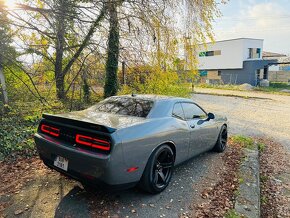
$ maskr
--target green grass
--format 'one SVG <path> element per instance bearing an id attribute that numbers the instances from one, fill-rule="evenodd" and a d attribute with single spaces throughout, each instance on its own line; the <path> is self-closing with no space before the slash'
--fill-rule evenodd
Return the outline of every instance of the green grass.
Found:
<path id="1" fill-rule="evenodd" d="M 288 83 L 283 83 L 271 82 L 269 87 L 255 87 L 255 89 L 253 90 L 265 92 L 275 93 L 280 92 L 278 93 L 283 93 L 283 92 L 280 91 L 286 89 L 286 90 L 290 90 L 290 85 L 286 84 Z M 284 93 L 284 94 L 288 94 L 286 93 Z"/>
<path id="2" fill-rule="evenodd" d="M 239 184 L 240 184 L 244 183 L 244 179 L 240 177 L 239 180 Z"/>
<path id="3" fill-rule="evenodd" d="M 209 88 L 216 89 L 231 90 L 237 90 L 242 91 L 240 87 L 238 86 L 240 85 L 225 84 L 227 85 L 211 84 L 198 84 L 196 85 L 195 86 L 195 87 L 200 88 Z"/>
<path id="4" fill-rule="evenodd" d="M 232 136 L 232 138 L 233 142 L 241 145 L 242 147 L 247 148 L 253 150 L 255 148 L 255 144 L 254 140 L 250 137 L 239 135 L 234 135 L 236 136 Z"/>
<path id="5" fill-rule="evenodd" d="M 261 204 L 267 204 L 268 200 L 267 197 L 263 196 L 261 196 Z"/>
<path id="6" fill-rule="evenodd" d="M 281 92 L 281 90 L 287 89 L 290 90 L 290 85 L 289 85 L 286 83 L 271 82 L 269 87 L 254 87 L 253 90 L 254 91 L 264 92 L 276 94 L 285 95 L 290 95 L 290 93 L 285 92 Z M 245 91 L 249 91 L 241 89 L 240 85 L 236 85 L 228 84 L 224 85 L 204 84 L 199 84 L 194 87 L 203 88 L 208 88 L 217 89 L 230 90 Z"/>
<path id="7" fill-rule="evenodd" d="M 261 183 L 263 183 L 267 182 L 268 178 L 269 180 L 268 176 L 262 175 L 260 177 Z"/>
<path id="8" fill-rule="evenodd" d="M 290 85 L 286 84 L 288 83 L 275 82 L 271 82 L 269 87 L 268 88 L 281 90 L 284 89 L 289 89 L 290 91 Z"/>
<path id="9" fill-rule="evenodd" d="M 240 194 L 240 189 L 239 191 L 238 189 L 234 191 L 234 195 L 236 199 Z"/>
<path id="10" fill-rule="evenodd" d="M 230 210 L 226 213 L 224 217 L 227 218 L 241 218 L 240 214 L 239 216 L 238 213 L 233 209 Z"/>
<path id="11" fill-rule="evenodd" d="M 258 149 L 261 153 L 262 152 L 265 150 L 266 145 L 262 143 L 258 143 L 257 146 L 258 144 Z"/>

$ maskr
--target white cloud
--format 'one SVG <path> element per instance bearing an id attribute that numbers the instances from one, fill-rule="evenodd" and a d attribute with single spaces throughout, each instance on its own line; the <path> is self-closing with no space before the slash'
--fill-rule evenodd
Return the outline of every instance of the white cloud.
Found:
<path id="1" fill-rule="evenodd" d="M 290 54 L 290 13 L 281 5 L 276 2 L 258 3 L 260 4 L 255 3 L 251 0 L 248 1 L 238 2 L 244 6 L 238 11 L 234 17 L 225 17 L 218 19 L 214 28 L 214 32 L 216 36 L 216 40 L 220 40 L 232 38 L 244 37 L 259 38 L 264 39 L 264 50 L 275 52 L 279 52 L 287 54 Z"/>

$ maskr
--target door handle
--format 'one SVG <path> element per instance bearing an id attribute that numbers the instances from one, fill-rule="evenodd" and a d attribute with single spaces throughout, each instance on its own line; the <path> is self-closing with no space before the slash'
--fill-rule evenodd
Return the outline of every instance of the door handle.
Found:
<path id="1" fill-rule="evenodd" d="M 193 128 L 191 129 L 195 128 L 195 126 L 193 123 L 191 126 L 190 124 L 190 128 Z"/>

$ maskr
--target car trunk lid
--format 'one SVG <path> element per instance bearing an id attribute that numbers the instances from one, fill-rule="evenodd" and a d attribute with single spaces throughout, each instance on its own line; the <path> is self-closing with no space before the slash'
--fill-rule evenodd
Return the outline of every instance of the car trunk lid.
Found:
<path id="1" fill-rule="evenodd" d="M 46 137 L 53 138 L 54 140 L 59 142 L 63 141 L 70 145 L 70 146 L 77 147 L 92 151 L 98 151 L 106 153 L 109 153 L 114 143 L 112 135 L 117 129 L 122 128 L 144 122 L 146 119 L 144 118 L 134 117 L 104 113 L 95 112 L 91 110 L 87 109 L 87 110 L 75 112 L 71 112 L 57 115 L 43 114 L 43 118 L 40 123 L 38 130 L 39 134 L 40 133 Z"/>

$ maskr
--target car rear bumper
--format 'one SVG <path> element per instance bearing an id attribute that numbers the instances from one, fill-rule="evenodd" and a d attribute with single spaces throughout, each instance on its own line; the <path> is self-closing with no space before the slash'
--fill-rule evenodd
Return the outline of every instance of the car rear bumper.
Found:
<path id="1" fill-rule="evenodd" d="M 86 184 L 106 186 L 125 187 L 136 184 L 138 181 L 140 179 L 133 174 L 127 175 L 126 168 L 125 164 L 122 162 L 123 158 L 115 158 L 110 154 L 95 153 L 80 149 L 66 143 L 57 141 L 53 138 L 37 133 L 36 133 L 34 137 L 37 149 L 40 157 L 43 161 L 45 165 L 58 171 L 74 179 Z M 58 155 L 65 158 L 68 160 L 68 167 L 67 172 L 55 166 L 54 165 L 54 161 Z M 119 152 L 122 156 L 122 150 L 116 149 L 114 152 L 117 157 Z"/>

